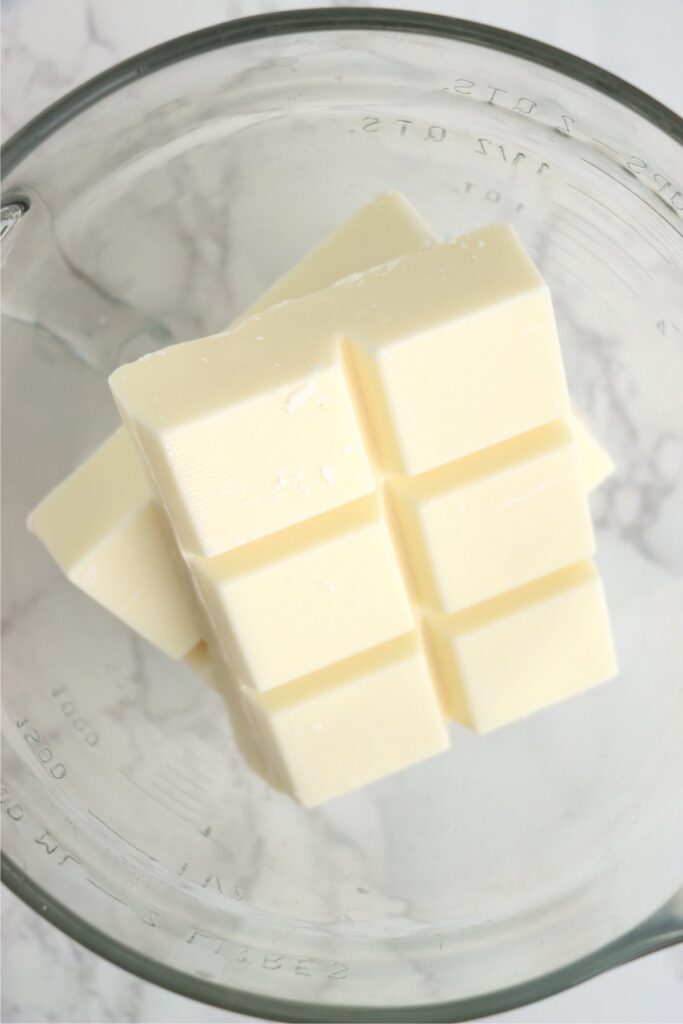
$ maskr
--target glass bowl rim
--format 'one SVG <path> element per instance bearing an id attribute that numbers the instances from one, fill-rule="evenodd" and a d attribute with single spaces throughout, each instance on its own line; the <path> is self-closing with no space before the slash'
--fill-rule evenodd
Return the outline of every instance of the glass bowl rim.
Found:
<path id="1" fill-rule="evenodd" d="M 295 33 L 338 30 L 368 30 L 434 36 L 502 51 L 555 70 L 606 95 L 637 113 L 683 146 L 683 118 L 657 100 L 613 74 L 577 56 L 534 39 L 488 25 L 447 16 L 386 8 L 338 8 L 273 12 L 216 24 L 169 40 L 118 63 L 66 94 L 18 130 L 0 149 L 3 180 L 45 140 L 86 109 L 135 80 L 180 61 L 232 45 Z M 418 1021 L 461 1021 L 502 1012 L 552 995 L 630 959 L 683 940 L 683 925 L 663 910 L 620 939 L 565 967 L 521 984 L 467 999 L 403 1007 L 321 1006 L 311 1002 L 277 999 L 209 982 L 141 954 L 94 927 L 36 884 L 3 852 L 2 857 L 2 881 L 35 912 L 93 952 L 137 976 L 188 998 L 225 1009 L 277 1020 L 354 1021 L 395 1020 Z"/>

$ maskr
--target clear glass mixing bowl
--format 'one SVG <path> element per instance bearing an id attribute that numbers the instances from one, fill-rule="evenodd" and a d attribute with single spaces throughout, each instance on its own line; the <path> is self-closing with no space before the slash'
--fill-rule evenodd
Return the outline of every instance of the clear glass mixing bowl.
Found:
<path id="1" fill-rule="evenodd" d="M 300 1019 L 461 1019 L 540 997 L 681 935 L 682 814 L 683 504 L 683 381 L 681 121 L 627 84 L 575 58 L 506 32 L 448 19 L 388 11 L 330 10 L 275 15 L 218 26 L 161 46 L 100 76 L 53 107 L 13 138 L 4 154 L 6 217 L 4 291 L 5 587 L 2 810 L 7 882 L 38 911 L 92 949 L 149 979 L 198 999 L 263 1015 Z M 403 190 L 444 236 L 502 219 L 513 222 L 552 287 L 572 392 L 617 460 L 616 476 L 594 497 L 599 548 L 622 669 L 619 678 L 575 700 L 484 738 L 454 726 L 452 752 L 311 813 L 266 788 L 239 760 L 220 700 L 184 668 L 163 658 L 66 582 L 24 525 L 27 512 L 117 422 L 105 379 L 114 366 L 154 347 L 219 329 L 352 209 L 389 187 Z"/>

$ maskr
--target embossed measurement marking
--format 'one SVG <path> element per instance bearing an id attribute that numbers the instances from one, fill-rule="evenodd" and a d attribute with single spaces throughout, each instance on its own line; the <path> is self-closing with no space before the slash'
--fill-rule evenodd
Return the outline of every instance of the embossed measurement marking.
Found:
<path id="1" fill-rule="evenodd" d="M 178 779 L 196 793 L 200 795 L 205 795 L 210 784 L 215 780 L 200 776 L 200 772 L 197 772 L 195 778 L 182 772 L 175 764 L 170 764 L 165 767 L 166 774 L 172 778 L 169 780 L 175 784 Z"/>
<path id="2" fill-rule="evenodd" d="M 90 884 L 115 901 L 125 906 L 129 906 L 126 901 L 97 882 L 89 876 L 85 876 L 89 884 Z"/>
<path id="3" fill-rule="evenodd" d="M 568 265 L 561 257 L 557 249 L 552 249 L 543 254 L 543 273 L 545 274 L 550 264 L 561 273 L 561 280 L 566 283 L 567 279 L 571 279 L 583 290 L 591 294 L 609 310 L 614 318 L 615 322 L 619 322 L 624 316 L 624 308 L 619 308 L 611 302 L 609 297 L 611 293 L 609 289 L 595 289 L 594 282 L 578 272 L 575 264 Z M 580 269 L 585 269 L 585 265 L 582 261 Z"/>
<path id="4" fill-rule="evenodd" d="M 158 862 L 156 857 L 153 856 L 139 847 L 120 833 L 90 809 L 88 809 L 88 814 L 101 825 L 123 842 L 147 858 L 154 862 Z"/>
<path id="5" fill-rule="evenodd" d="M 375 116 L 366 116 L 361 119 L 360 132 L 372 135 L 392 130 L 398 137 L 420 140 L 429 143 L 453 142 L 460 147 L 469 146 L 473 154 L 496 160 L 524 170 L 530 174 L 541 175 L 550 170 L 550 165 L 533 153 L 484 137 L 471 138 L 467 136 L 467 141 L 450 127 L 434 124 L 428 125 L 405 118 L 388 119 Z"/>
<path id="6" fill-rule="evenodd" d="M 145 795 L 149 799 L 165 810 L 170 814 L 176 817 L 187 824 L 193 824 L 192 819 L 180 813 L 174 808 L 170 806 L 156 795 L 148 790 L 133 778 L 124 770 L 120 769 L 121 774 L 126 778 L 129 783 Z"/>
<path id="7" fill-rule="evenodd" d="M 43 850 L 46 855 L 54 858 L 54 864 L 60 868 L 68 864 L 80 865 L 81 861 L 64 846 L 46 829 L 42 825 L 38 825 L 38 833 L 33 836 L 33 842 Z M 12 821 L 19 822 L 24 820 L 26 813 L 24 806 L 14 798 L 7 786 L 3 785 L 0 788 L 0 803 L 3 807 L 6 814 Z"/>
<path id="8" fill-rule="evenodd" d="M 16 721 L 16 725 L 28 745 L 37 759 L 54 779 L 60 781 L 67 775 L 67 769 L 63 763 L 55 760 L 54 750 L 48 745 L 41 742 L 41 734 L 38 729 L 31 727 L 28 717 Z"/>
<path id="9" fill-rule="evenodd" d="M 60 711 L 69 722 L 74 730 L 81 735 L 85 744 L 91 747 L 96 746 L 99 742 L 99 735 L 86 719 L 77 713 L 78 709 L 76 704 L 69 694 L 65 686 L 52 688 L 51 694 L 59 703 Z"/>
<path id="10" fill-rule="evenodd" d="M 515 152 L 511 148 L 487 138 L 480 137 L 476 139 L 477 145 L 474 150 L 475 154 L 490 158 L 495 157 L 505 163 L 514 166 L 519 166 L 522 162 L 527 160 L 528 155 L 525 151 L 519 150 Z M 550 170 L 549 164 L 544 161 L 540 161 L 534 156 L 531 160 L 531 167 L 536 175 L 540 175 Z"/>
<path id="11" fill-rule="evenodd" d="M 542 111 L 542 104 L 535 99 L 510 92 L 501 86 L 496 86 L 489 83 L 479 83 L 472 79 L 462 77 L 455 80 L 452 86 L 446 86 L 441 90 L 445 93 L 468 97 L 493 106 L 498 106 L 519 114 L 530 117 L 538 111 Z M 555 130 L 563 134 L 570 135 L 577 121 L 571 116 L 563 112 L 558 115 L 553 114 L 553 126 Z"/>
<path id="12" fill-rule="evenodd" d="M 179 877 L 184 877 L 194 885 L 199 884 L 203 890 L 210 888 L 227 897 L 235 901 L 242 901 L 245 897 L 245 890 L 241 885 L 226 880 L 216 875 L 212 875 L 204 876 L 200 882 L 195 879 L 190 878 L 186 873 L 189 866 L 185 861 L 176 872 Z"/>
<path id="13" fill-rule="evenodd" d="M 589 160 L 585 157 L 581 157 L 582 161 L 607 177 L 619 185 L 627 191 L 646 207 L 650 212 L 654 213 L 663 220 L 666 225 L 683 239 L 683 231 L 670 222 L 664 214 L 653 206 L 626 183 L 605 169 Z"/>
<path id="14" fill-rule="evenodd" d="M 44 849 L 45 853 L 49 856 L 58 855 L 55 862 L 60 867 L 70 862 L 80 865 L 80 860 L 61 846 L 57 841 L 48 831 L 43 829 L 34 839 L 34 843 Z"/>
<path id="15" fill-rule="evenodd" d="M 191 815 L 196 813 L 198 808 L 192 801 L 196 801 L 196 797 L 190 796 L 175 786 L 170 791 L 157 780 L 153 780 L 151 784 L 154 789 L 167 799 Z"/>
<path id="16" fill-rule="evenodd" d="M 615 211 L 609 206 L 596 197 L 580 188 L 572 183 L 567 181 L 564 185 L 580 194 L 603 209 L 614 218 L 618 220 L 626 226 L 638 236 L 640 240 L 646 243 L 656 252 L 658 256 L 670 266 L 675 266 L 672 260 L 663 252 L 647 237 L 642 235 L 635 224 Z"/>
<path id="17" fill-rule="evenodd" d="M 599 267 L 611 275 L 621 286 L 624 289 L 632 295 L 637 295 L 636 291 L 627 280 L 613 268 L 608 261 L 600 261 Z M 573 258 L 585 259 L 584 255 L 568 249 L 558 243 L 555 237 L 552 243 L 553 248 Z"/>
<path id="18" fill-rule="evenodd" d="M 305 977 L 315 977 L 341 981 L 349 975 L 351 965 L 338 961 L 319 960 L 311 957 L 292 957 L 278 951 L 254 949 L 244 945 L 236 955 L 227 951 L 224 938 L 193 926 L 185 937 L 185 942 L 190 945 L 197 945 L 207 954 L 271 972 L 280 970 Z"/>
<path id="19" fill-rule="evenodd" d="M 562 229 L 568 233 L 568 237 L 572 238 L 571 231 L 576 231 L 583 240 L 587 241 L 591 251 L 593 247 L 597 247 L 601 240 L 609 242 L 619 250 L 619 259 L 626 259 L 636 270 L 640 274 L 654 283 L 655 279 L 637 258 L 633 257 L 623 246 L 620 242 L 608 235 L 604 231 L 596 232 L 594 223 L 574 211 L 569 211 L 569 220 L 561 225 Z"/>
<path id="20" fill-rule="evenodd" d="M 14 799 L 9 789 L 4 784 L 0 788 L 0 803 L 4 808 L 5 812 L 11 820 L 17 822 L 23 819 L 25 812 L 23 805 Z"/>

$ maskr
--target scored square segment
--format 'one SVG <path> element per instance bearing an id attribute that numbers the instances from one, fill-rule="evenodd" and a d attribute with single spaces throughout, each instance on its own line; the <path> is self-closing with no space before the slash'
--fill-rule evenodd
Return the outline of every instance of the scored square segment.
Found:
<path id="1" fill-rule="evenodd" d="M 395 476 L 388 483 L 391 504 L 403 547 L 413 572 L 417 600 L 421 605 L 454 613 L 592 555 L 595 544 L 578 451 L 569 427 L 563 421 L 555 421 L 415 478 Z"/>
<path id="2" fill-rule="evenodd" d="M 443 713 L 422 652 L 413 633 L 373 649 L 365 654 L 330 666 L 320 674 L 265 693 L 244 690 L 250 718 L 265 749 L 273 752 L 274 762 L 271 769 L 274 780 L 296 796 L 299 801 L 308 807 L 447 749 L 448 735 Z"/>
<path id="3" fill-rule="evenodd" d="M 424 624 L 426 642 L 434 656 L 449 716 L 479 731 L 488 731 L 548 706 L 612 677 L 617 669 L 604 591 L 595 565 L 585 560 L 452 616 L 427 614 Z"/>
<path id="4" fill-rule="evenodd" d="M 415 629 L 415 623 L 390 535 L 376 494 L 232 552 L 210 559 L 192 558 L 193 573 L 225 657 L 238 678 L 260 690 L 267 690 L 309 674 Z"/>

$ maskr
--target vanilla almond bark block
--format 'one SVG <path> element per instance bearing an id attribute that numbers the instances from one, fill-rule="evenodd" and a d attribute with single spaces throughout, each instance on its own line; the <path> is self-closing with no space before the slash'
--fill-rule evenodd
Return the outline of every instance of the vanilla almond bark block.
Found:
<path id="1" fill-rule="evenodd" d="M 201 639 L 192 605 L 188 600 L 180 569 L 171 554 L 172 534 L 161 509 L 153 497 L 134 443 L 125 429 L 119 429 L 36 507 L 29 517 L 28 526 L 41 540 L 69 580 L 141 635 L 173 658 L 184 657 Z"/>
<path id="2" fill-rule="evenodd" d="M 186 554 L 223 659 L 249 692 L 289 688 L 288 711 L 313 698 L 324 700 L 327 672 L 354 659 L 362 676 L 364 661 L 393 638 L 416 636 L 415 606 L 445 613 L 474 604 L 589 556 L 594 546 L 577 446 L 567 425 L 555 417 L 527 430 L 534 400 L 552 417 L 566 413 L 564 377 L 550 312 L 541 341 L 537 337 L 539 310 L 534 304 L 532 330 L 519 327 L 526 292 L 500 303 L 487 295 L 480 317 L 495 316 L 494 370 L 487 373 L 486 332 L 452 286 L 446 299 L 434 284 L 443 281 L 441 260 L 456 257 L 455 283 L 463 281 L 462 257 L 470 267 L 486 259 L 487 241 L 509 270 L 516 256 L 532 280 L 531 296 L 537 300 L 538 278 L 509 229 L 490 229 L 461 244 L 437 247 L 298 302 L 279 306 L 228 335 L 189 344 L 117 372 L 111 382 L 121 406 L 131 421 L 172 518 L 179 506 L 191 527 L 211 506 L 211 496 L 195 502 L 207 485 L 214 496 L 242 483 L 241 500 L 247 498 L 243 476 L 252 473 L 251 516 L 239 522 L 240 507 L 224 507 L 221 522 L 207 517 L 208 528 L 221 531 L 222 554 Z M 388 409 L 382 371 L 371 367 L 404 345 L 428 360 L 433 333 L 439 354 L 445 329 L 440 322 L 412 330 L 406 302 L 412 310 L 431 284 L 428 311 L 432 317 L 437 298 L 453 304 L 451 348 L 441 372 L 454 391 L 449 423 L 427 424 L 418 473 L 407 472 L 396 421 Z M 499 338 L 506 328 L 517 337 L 517 357 L 537 359 L 539 372 L 506 413 L 506 436 L 498 422 L 501 384 L 489 386 L 500 366 Z M 475 385 L 488 420 L 487 445 L 469 454 L 461 441 L 459 377 L 447 359 L 468 367 L 467 351 L 479 377 Z M 218 431 L 209 474 L 197 481 L 183 468 L 176 478 L 179 444 L 190 444 L 199 423 L 200 431 Z M 162 432 L 169 414 L 176 416 L 183 395 L 173 382 L 177 372 L 187 381 L 204 359 L 217 358 L 217 371 L 204 386 L 201 375 L 191 379 L 180 436 Z M 284 389 L 263 386 L 283 357 L 282 337 L 297 372 Z M 442 445 L 444 435 L 451 441 L 451 460 L 434 468 L 428 442 Z M 233 478 L 236 438 L 243 445 L 251 430 L 257 441 Z M 199 447 L 187 448 L 187 467 L 196 466 L 212 435 L 202 432 Z M 226 407 L 231 379 L 252 382 L 245 402 L 238 392 Z M 354 323 L 354 333 L 329 327 L 330 305 L 340 311 L 339 321 Z M 416 374 L 410 374 L 398 391 L 397 402 L 405 409 Z M 337 488 L 340 456 L 360 456 Z M 433 379 L 414 402 L 431 402 L 436 383 Z M 484 270 L 489 281 L 500 282 L 500 263 Z M 184 537 L 182 546 L 196 548 L 201 529 Z M 265 436 L 253 406 L 272 421 Z M 542 398 L 535 396 L 536 376 L 547 381 Z M 428 701 L 440 684 L 434 679 L 422 696 Z M 213 391 L 216 376 L 223 382 L 220 396 Z M 149 429 L 155 421 L 162 428 L 156 438 Z M 409 267 L 431 258 L 436 266 Z M 172 357 L 179 357 L 179 368 L 168 370 Z M 262 716 L 279 706 L 263 703 Z M 286 768 L 292 751 L 280 750 Z M 238 374 L 232 361 L 242 348 Z M 215 403 L 207 416 L 206 398 Z M 498 306 L 509 307 L 507 321 Z"/>
<path id="3" fill-rule="evenodd" d="M 191 649 L 187 661 L 225 694 L 241 748 L 256 771 L 306 804 L 313 804 L 442 750 L 447 744 L 443 715 L 451 715 L 476 728 L 490 728 L 536 709 L 522 690 L 509 716 L 493 725 L 463 706 L 461 669 L 453 647 L 477 628 L 505 618 L 504 607 L 514 607 L 512 635 L 523 635 L 529 609 L 554 599 L 556 592 L 576 589 L 568 569 L 553 574 L 553 568 L 592 553 L 593 541 L 583 493 L 610 468 L 591 452 L 590 435 L 571 413 L 476 448 L 425 470 L 410 473 L 383 390 L 374 343 L 342 330 L 338 348 L 342 372 L 373 478 L 372 490 L 214 556 L 184 552 L 201 600 L 197 607 L 212 654 L 201 642 Z M 570 659 L 556 696 L 545 686 L 545 704 L 600 680 L 599 666 Z M 494 688 L 506 657 L 495 663 L 469 658 L 468 686 L 485 703 L 487 688 Z M 586 649 L 612 652 L 608 623 L 594 600 L 585 615 Z M 321 370 L 319 365 L 294 393 L 290 413 L 308 400 Z M 293 480 L 304 496 L 311 491 L 300 465 L 277 478 L 280 490 Z M 344 766 L 343 749 L 348 749 L 352 718 L 360 746 L 353 754 L 355 770 Z M 335 481 L 334 466 L 324 463 L 319 474 L 329 485 Z M 176 543 L 166 540 L 167 550 L 177 559 Z M 519 589 L 519 582 L 535 576 L 543 578 Z M 521 553 L 530 546 L 534 549 L 525 566 Z M 469 555 L 488 551 L 488 563 Z M 503 598 L 485 599 L 504 590 Z"/>
<path id="4" fill-rule="evenodd" d="M 217 689 L 217 683 L 211 658 L 205 641 L 200 641 L 190 652 L 185 658 L 186 663 L 193 673 L 200 678 L 213 689 Z"/>
<path id="5" fill-rule="evenodd" d="M 444 243 L 343 281 L 323 292 L 274 307 L 225 334 L 163 349 L 115 371 L 109 379 L 115 400 L 139 447 L 184 551 L 208 558 L 229 551 L 372 493 L 378 473 L 418 475 L 566 415 L 568 408 L 567 390 L 549 293 L 511 228 L 493 225 L 453 243 Z"/>
<path id="6" fill-rule="evenodd" d="M 171 657 L 189 656 L 201 639 L 173 546 L 173 539 L 128 432 L 120 427 L 48 495 L 29 516 L 28 526 L 40 539 L 70 581 Z M 425 222 L 402 194 L 394 192 L 379 196 L 362 207 L 261 296 L 239 320 L 281 301 L 332 285 L 339 278 L 433 244 L 434 236 Z M 201 661 L 194 658 L 191 663 L 198 668 Z M 206 664 L 205 651 L 202 647 L 202 664 Z"/>
<path id="7" fill-rule="evenodd" d="M 361 207 L 333 232 L 322 240 L 291 269 L 282 276 L 241 315 L 232 326 L 283 301 L 297 299 L 326 288 L 343 278 L 382 264 L 436 243 L 437 239 L 428 224 L 401 193 L 392 191 L 380 195 Z"/>
<path id="8" fill-rule="evenodd" d="M 593 434 L 583 413 L 574 406 L 566 421 L 576 443 L 581 465 L 586 492 L 591 493 L 614 473 L 615 468 L 613 460 L 607 451 L 597 440 Z"/>
<path id="9" fill-rule="evenodd" d="M 198 638 L 187 596 L 168 546 L 170 539 L 154 494 L 138 464 L 138 454 L 123 428 L 109 438 L 46 498 L 29 518 L 29 528 L 35 531 L 71 581 L 115 614 L 121 607 L 127 625 L 172 656 L 178 657 L 191 650 Z M 339 278 L 434 244 L 436 236 L 404 197 L 395 192 L 379 196 L 367 203 L 272 286 L 240 319 L 259 313 L 275 303 L 331 286 Z M 592 490 L 613 472 L 613 463 L 576 410 L 566 419 L 577 443 L 587 490 Z M 59 554 L 74 522 L 83 538 L 78 565 Z M 118 554 L 115 560 L 104 557 L 106 547 L 99 547 L 102 536 L 115 536 Z M 129 594 L 119 567 L 119 558 L 126 566 Z M 114 505 L 106 504 L 108 494 L 113 491 L 118 495 Z M 184 628 L 178 628 L 178 615 L 183 616 Z"/>
<path id="10" fill-rule="evenodd" d="M 586 557 L 593 547 L 583 472 L 570 428 L 565 381 L 547 290 L 510 229 L 498 226 L 377 268 L 309 297 L 274 307 L 226 334 L 168 349 L 112 374 L 112 389 L 175 530 L 209 622 L 207 637 L 217 671 L 235 670 L 226 692 L 250 726 L 268 778 L 307 805 L 315 804 L 445 749 L 447 714 L 482 729 L 494 727 L 598 681 L 614 670 L 609 626 L 590 584 L 598 579 Z M 551 646 L 577 619 L 577 655 L 558 671 L 558 685 L 538 682 L 552 663 Z M 521 687 L 523 646 L 529 643 L 530 624 L 555 622 L 529 668 L 531 698 Z M 499 719 L 480 710 L 501 686 L 507 662 L 516 687 Z M 448 523 L 455 517 L 463 546 L 442 572 L 439 562 L 453 555 Z M 330 607 L 317 608 L 321 590 L 331 595 Z M 479 649 L 475 637 L 486 628 L 488 641 Z M 361 607 L 359 588 L 370 592 L 370 603 Z M 527 569 L 519 552 L 535 549 Z M 578 583 L 570 573 L 584 566 Z"/>

